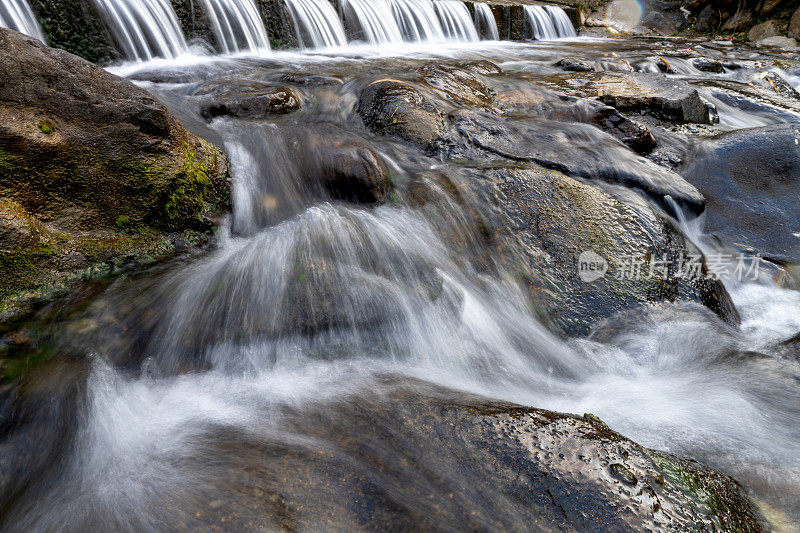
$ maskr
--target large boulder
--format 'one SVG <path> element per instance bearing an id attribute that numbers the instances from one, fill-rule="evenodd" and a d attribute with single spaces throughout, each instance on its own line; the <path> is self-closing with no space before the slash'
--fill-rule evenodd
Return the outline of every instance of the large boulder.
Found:
<path id="1" fill-rule="evenodd" d="M 754 26 L 749 31 L 747 35 L 749 40 L 752 42 L 762 41 L 760 40 L 780 35 L 786 27 L 775 20 L 769 20 Z"/>
<path id="2" fill-rule="evenodd" d="M 224 209 L 228 197 L 226 157 L 218 149 L 190 134 L 156 99 L 142 89 L 68 53 L 49 48 L 39 42 L 12 31 L 0 30 L 0 75 L 5 81 L 0 87 L 0 192 L 3 230 L 0 234 L 0 295 L 6 304 L 0 314 L 27 292 L 36 294 L 87 273 L 108 273 L 108 266 L 151 260 L 173 254 L 180 245 L 173 236 L 186 230 L 202 232 L 210 227 L 210 217 Z M 97 271 L 95 265 L 107 265 Z"/>
<path id="3" fill-rule="evenodd" d="M 800 126 L 787 124 L 760 128 L 739 130 L 712 138 L 700 144 L 680 172 L 703 192 L 707 199 L 706 218 L 706 231 L 730 246 L 752 250 L 781 261 L 800 262 L 800 241 L 798 223 L 800 219 L 800 202 L 797 197 L 800 186 Z"/>
<path id="4" fill-rule="evenodd" d="M 658 73 L 635 73 L 624 75 L 607 75 L 596 81 L 595 84 L 601 101 L 622 111 L 646 111 L 663 120 L 685 123 L 696 123 L 709 124 L 713 122 L 707 105 L 701 98 L 698 91 L 685 82 L 669 79 Z"/>
<path id="5" fill-rule="evenodd" d="M 722 283 L 705 277 L 705 266 L 700 253 L 670 221 L 635 194 L 620 192 L 614 197 L 600 189 L 557 172 L 529 165 L 524 169 L 486 168 L 448 173 L 448 189 L 460 191 L 458 197 L 476 218 L 488 245 L 489 254 L 504 270 L 517 274 L 527 286 L 540 316 L 556 330 L 571 335 L 584 335 L 600 320 L 628 308 L 650 302 L 684 300 L 702 302 L 728 322 L 738 323 L 738 315 Z M 695 275 L 681 275 L 680 257 L 698 257 L 698 270 Z M 594 275 L 583 271 L 581 262 L 594 259 L 602 268 Z"/>
<path id="6" fill-rule="evenodd" d="M 788 37 L 796 39 L 800 39 L 800 6 L 794 12 L 790 20 L 788 32 Z"/>

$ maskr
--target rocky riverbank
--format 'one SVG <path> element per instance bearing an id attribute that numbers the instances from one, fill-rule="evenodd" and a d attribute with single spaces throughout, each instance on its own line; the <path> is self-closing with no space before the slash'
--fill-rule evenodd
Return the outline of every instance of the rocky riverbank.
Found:
<path id="1" fill-rule="evenodd" d="M 797 287 L 796 203 L 800 100 L 792 58 L 781 51 L 686 40 L 642 39 L 464 48 L 434 54 L 325 56 L 300 62 L 294 54 L 221 59 L 188 65 L 140 65 L 124 80 L 86 61 L 0 29 L 0 143 L 0 295 L 2 299 L 0 418 L 0 524 L 43 530 L 60 521 L 76 529 L 126 524 L 135 529 L 234 528 L 241 529 L 565 529 L 760 531 L 790 523 L 799 515 L 796 475 L 798 361 L 791 320 L 766 341 L 752 342 L 753 307 L 742 303 L 741 286 L 722 280 L 715 255 L 747 258 L 750 278 L 776 292 Z M 587 405 L 607 410 L 611 417 L 555 413 Z M 635 443 L 603 422 L 637 432 Z M 708 239 L 691 225 L 704 216 Z M 228 155 L 195 134 L 223 143 Z"/>

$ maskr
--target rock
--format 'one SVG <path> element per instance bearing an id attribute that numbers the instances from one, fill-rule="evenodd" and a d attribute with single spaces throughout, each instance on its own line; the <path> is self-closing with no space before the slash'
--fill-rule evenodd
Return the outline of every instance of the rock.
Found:
<path id="1" fill-rule="evenodd" d="M 793 49 L 797 48 L 797 41 L 792 38 L 780 36 L 775 36 L 760 40 L 755 43 L 757 47 L 766 47 L 786 49 Z"/>
<path id="2" fill-rule="evenodd" d="M 711 4 L 707 4 L 698 15 L 696 20 L 694 29 L 699 32 L 709 32 L 717 26 L 717 21 L 714 20 L 714 15 Z"/>
<path id="3" fill-rule="evenodd" d="M 711 124 L 712 122 L 707 105 L 700 96 L 698 91 L 686 83 L 668 79 L 659 73 L 634 73 L 624 76 L 606 75 L 595 82 L 601 101 L 622 111 L 647 111 L 664 120 L 682 123 L 692 123 Z"/>
<path id="4" fill-rule="evenodd" d="M 736 32 L 741 31 L 752 25 L 754 23 L 752 10 L 744 6 L 744 8 L 737 10 L 733 16 L 727 19 L 721 28 L 721 33 L 730 32 Z"/>
<path id="5" fill-rule="evenodd" d="M 5 303 L 0 315 L 26 298 L 66 286 L 71 279 L 110 273 L 112 269 L 139 261 L 147 262 L 176 253 L 174 232 L 209 228 L 209 218 L 224 209 L 228 199 L 227 160 L 218 149 L 192 135 L 154 98 L 144 90 L 64 51 L 51 49 L 34 40 L 14 32 L 0 29 L 0 74 L 6 82 L 0 86 L 0 197 L 4 200 L 5 241 L 0 241 L 0 295 Z M 69 267 L 80 254 L 92 264 L 104 265 L 93 273 L 75 272 Z"/>
<path id="6" fill-rule="evenodd" d="M 797 192 L 800 188 L 800 126 L 786 124 L 752 129 L 743 129 L 717 136 L 702 143 L 679 172 L 700 189 L 707 198 L 705 225 L 707 232 L 726 244 L 742 250 L 749 249 L 771 258 L 790 263 L 800 262 L 800 239 L 797 235 L 800 216 L 800 204 L 797 199 Z"/>
<path id="7" fill-rule="evenodd" d="M 656 139 L 649 129 L 633 121 L 622 115 L 614 108 L 610 107 L 600 109 L 592 118 L 591 123 L 614 136 L 633 150 L 641 155 L 645 155 L 651 152 L 657 145 Z"/>
<path id="8" fill-rule="evenodd" d="M 455 64 L 459 69 L 465 69 L 475 73 L 488 76 L 500 74 L 503 72 L 501 68 L 493 62 L 486 60 L 472 60 L 468 61 L 461 61 Z"/>
<path id="9" fill-rule="evenodd" d="M 692 61 L 692 65 L 697 69 L 701 71 L 715 73 L 724 73 L 724 69 L 723 65 L 720 61 L 706 58 L 697 58 Z"/>
<path id="10" fill-rule="evenodd" d="M 220 116 L 230 116 L 238 118 L 253 119 L 262 118 L 273 115 L 286 114 L 301 108 L 301 98 L 294 90 L 288 87 L 283 87 L 255 84 L 245 87 L 231 87 L 213 91 L 214 101 L 201 107 L 201 115 L 207 120 Z"/>
<path id="11" fill-rule="evenodd" d="M 323 75 L 285 75 L 281 77 L 281 82 L 303 85 L 340 85 L 344 82 L 341 78 Z"/>
<path id="12" fill-rule="evenodd" d="M 445 94 L 448 98 L 458 103 L 477 107 L 492 108 L 494 100 L 494 92 L 473 72 L 464 68 L 454 67 L 437 63 L 423 66 L 420 70 L 426 83 L 430 86 Z"/>
<path id="13" fill-rule="evenodd" d="M 465 111 L 453 114 L 455 131 L 461 136 L 460 142 L 448 145 L 448 157 L 458 160 L 477 160 L 500 157 L 519 162 L 532 162 L 552 169 L 556 169 L 568 175 L 591 180 L 599 180 L 638 189 L 649 195 L 656 203 L 663 203 L 665 195 L 669 195 L 692 212 L 701 212 L 704 200 L 698 190 L 676 174 L 632 152 L 624 145 L 610 135 L 588 124 L 567 124 L 548 120 L 522 121 L 505 121 L 491 115 Z"/>
<path id="14" fill-rule="evenodd" d="M 790 20 L 788 31 L 788 37 L 796 39 L 800 39 L 800 6 L 794 12 Z"/>
<path id="15" fill-rule="evenodd" d="M 677 258 L 682 254 L 700 254 L 697 250 L 673 225 L 671 221 L 651 208 L 649 204 L 633 193 L 615 198 L 597 188 L 554 171 L 528 165 L 525 169 L 485 168 L 448 173 L 453 189 L 458 190 L 467 211 L 478 218 L 488 246 L 487 254 L 506 271 L 517 274 L 529 289 L 531 300 L 544 322 L 557 331 L 569 335 L 586 335 L 598 320 L 648 302 L 686 300 L 702 302 L 727 321 L 738 323 L 738 315 L 722 283 L 701 277 L 691 280 L 660 272 L 651 277 L 635 273 L 634 262 L 647 270 L 650 258 Z M 582 277 L 579 262 L 591 256 L 607 269 L 594 278 Z M 675 272 L 676 263 L 666 269 Z"/>
<path id="16" fill-rule="evenodd" d="M 595 62 L 592 60 L 574 57 L 570 57 L 566 58 L 563 58 L 556 63 L 556 65 L 561 67 L 564 71 L 587 72 L 591 72 L 595 70 Z"/>
<path id="17" fill-rule="evenodd" d="M 310 135 L 304 140 L 302 157 L 299 162 L 306 181 L 313 186 L 321 184 L 324 190 L 335 199 L 360 203 L 381 203 L 385 201 L 392 189 L 392 184 L 388 170 L 380 157 L 361 139 L 354 135 L 332 127 L 326 127 Z"/>
<path id="18" fill-rule="evenodd" d="M 603 57 L 598 60 L 599 68 L 596 70 L 611 72 L 634 72 L 633 68 L 627 60 L 618 58 L 611 58 Z"/>
<path id="19" fill-rule="evenodd" d="M 800 93 L 785 79 L 778 73 L 769 71 L 771 72 L 764 72 L 755 79 L 756 84 L 760 86 L 773 91 L 783 96 L 795 99 L 800 100 Z"/>
<path id="20" fill-rule="evenodd" d="M 377 134 L 397 136 L 422 147 L 430 147 L 438 139 L 445 129 L 445 122 L 442 115 L 419 91 L 409 84 L 401 81 L 384 79 L 372 82 L 362 90 L 357 110 L 367 128 Z"/>
<path id="21" fill-rule="evenodd" d="M 754 26 L 749 31 L 747 35 L 749 41 L 753 42 L 760 41 L 767 38 L 781 35 L 785 29 L 784 25 L 775 20 L 770 20 Z"/>

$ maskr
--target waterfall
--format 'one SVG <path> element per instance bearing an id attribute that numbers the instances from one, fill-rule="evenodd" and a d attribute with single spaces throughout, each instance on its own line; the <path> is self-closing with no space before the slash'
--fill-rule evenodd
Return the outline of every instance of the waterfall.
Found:
<path id="1" fill-rule="evenodd" d="M 452 40 L 464 41 L 471 42 L 479 40 L 479 36 L 468 11 L 464 3 L 459 0 L 435 0 L 434 4 L 446 37 Z"/>
<path id="2" fill-rule="evenodd" d="M 327 0 L 286 0 L 286 5 L 292 19 L 300 46 L 304 48 L 320 48 L 346 45 L 347 41 L 343 25 L 332 6 Z"/>
<path id="3" fill-rule="evenodd" d="M 269 39 L 264 24 L 253 0 L 203 0 L 221 53 L 234 53 L 244 51 L 254 51 L 260 49 L 269 49 Z"/>
<path id="4" fill-rule="evenodd" d="M 550 40 L 560 38 L 576 37 L 576 35 L 573 25 L 562 8 L 555 6 L 534 6 L 526 5 L 524 7 L 526 18 L 532 37 L 537 40 Z"/>
<path id="5" fill-rule="evenodd" d="M 476 29 L 481 36 L 490 40 L 498 40 L 500 39 L 496 21 L 490 7 L 486 3 L 476 2 L 474 5 L 474 21 Z"/>
<path id="6" fill-rule="evenodd" d="M 404 39 L 410 41 L 441 41 L 445 39 L 445 35 L 439 23 L 432 0 L 390 0 L 391 9 L 395 19 L 401 29 Z"/>
<path id="7" fill-rule="evenodd" d="M 3 27 L 15 30 L 45 42 L 45 37 L 31 9 L 26 0 L 0 0 L 0 27 Z"/>
<path id="8" fill-rule="evenodd" d="M 364 40 L 372 44 L 395 43 L 404 41 L 402 32 L 393 14 L 389 3 L 383 0 L 345 0 L 341 3 L 345 21 L 352 27 L 359 29 Z"/>
<path id="9" fill-rule="evenodd" d="M 168 0 L 94 0 L 95 4 L 106 23 L 111 34 L 122 50 L 125 57 L 130 60 L 149 60 L 155 57 L 174 58 L 188 49 L 175 14 Z"/>

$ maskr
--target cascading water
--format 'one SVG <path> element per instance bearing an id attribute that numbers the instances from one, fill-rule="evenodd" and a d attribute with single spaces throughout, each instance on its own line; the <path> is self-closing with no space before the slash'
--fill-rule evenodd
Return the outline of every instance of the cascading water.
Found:
<path id="1" fill-rule="evenodd" d="M 341 5 L 345 23 L 357 33 L 360 38 L 371 44 L 399 43 L 403 41 L 403 35 L 389 4 L 383 0 L 344 0 Z"/>
<path id="2" fill-rule="evenodd" d="M 156 57 L 173 58 L 187 51 L 187 45 L 174 11 L 168 0 L 93 0 L 97 8 L 126 59 L 142 61 L 152 59 Z"/>
<path id="3" fill-rule="evenodd" d="M 459 0 L 434 0 L 434 5 L 445 35 L 448 39 L 462 41 L 471 42 L 478 41 L 479 37 L 476 28 L 464 3 Z"/>
<path id="4" fill-rule="evenodd" d="M 41 28 L 26 0 L 2 0 L 0 3 L 0 27 L 12 29 L 20 32 L 45 42 L 46 40 Z"/>
<path id="5" fill-rule="evenodd" d="M 404 39 L 408 41 L 444 41 L 445 35 L 439 23 L 431 0 L 389 0 L 392 12 L 401 29 Z"/>
<path id="6" fill-rule="evenodd" d="M 550 40 L 560 38 L 576 37 L 576 33 L 571 22 L 563 9 L 557 6 L 538 6 L 526 5 L 524 7 L 528 29 L 532 37 L 537 40 Z"/>
<path id="7" fill-rule="evenodd" d="M 291 16 L 298 40 L 302 48 L 322 48 L 346 45 L 347 40 L 344 28 L 333 7 L 327 0 L 285 0 L 287 8 Z"/>
<path id="8" fill-rule="evenodd" d="M 203 0 L 219 48 L 222 53 L 235 53 L 245 51 L 267 50 L 270 48 L 268 36 L 263 21 L 253 0 Z"/>
<path id="9" fill-rule="evenodd" d="M 474 5 L 474 20 L 476 29 L 481 37 L 490 40 L 498 40 L 500 39 L 496 21 L 491 9 L 487 3 L 477 2 Z"/>

